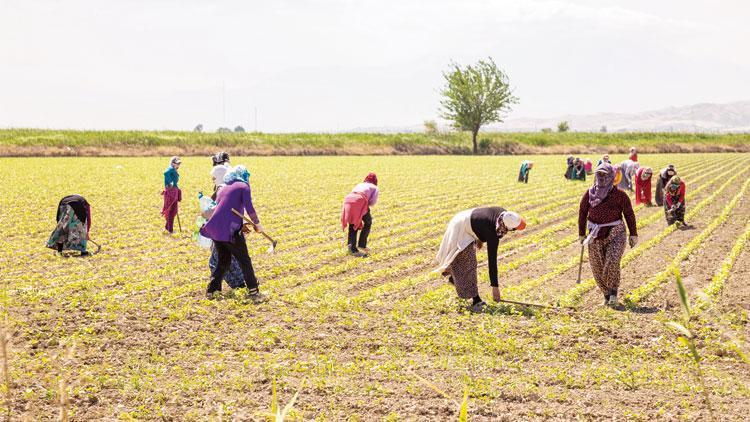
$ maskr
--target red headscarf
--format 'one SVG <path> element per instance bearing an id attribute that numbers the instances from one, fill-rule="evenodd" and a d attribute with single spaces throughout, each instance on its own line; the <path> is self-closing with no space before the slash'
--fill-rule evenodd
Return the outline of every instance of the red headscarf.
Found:
<path id="1" fill-rule="evenodd" d="M 376 174 L 371 172 L 371 173 L 368 174 L 364 180 L 364 182 L 371 183 L 377 186 L 378 182 Z"/>

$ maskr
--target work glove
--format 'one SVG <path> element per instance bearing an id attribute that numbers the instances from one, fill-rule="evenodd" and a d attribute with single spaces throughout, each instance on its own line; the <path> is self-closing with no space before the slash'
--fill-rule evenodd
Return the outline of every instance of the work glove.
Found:
<path id="1" fill-rule="evenodd" d="M 254 225 L 254 229 L 256 233 L 260 233 L 264 232 L 264 228 L 262 224 L 260 223 L 258 223 Z"/>
<path id="2" fill-rule="evenodd" d="M 634 236 L 633 235 L 629 236 L 629 246 L 632 248 L 634 248 L 638 241 L 638 236 Z"/>
<path id="3" fill-rule="evenodd" d="M 579 240 L 578 238 L 580 244 L 583 244 L 586 238 L 586 236 L 579 236 Z"/>

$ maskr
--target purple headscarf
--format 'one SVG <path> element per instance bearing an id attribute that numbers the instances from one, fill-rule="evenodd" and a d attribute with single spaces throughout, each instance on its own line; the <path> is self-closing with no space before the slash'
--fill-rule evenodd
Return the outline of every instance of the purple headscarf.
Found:
<path id="1" fill-rule="evenodd" d="M 591 207 L 595 207 L 601 203 L 607 196 L 613 187 L 613 183 L 615 176 L 615 172 L 613 166 L 608 163 L 604 162 L 597 167 L 595 175 L 595 183 L 589 190 L 589 203 Z"/>

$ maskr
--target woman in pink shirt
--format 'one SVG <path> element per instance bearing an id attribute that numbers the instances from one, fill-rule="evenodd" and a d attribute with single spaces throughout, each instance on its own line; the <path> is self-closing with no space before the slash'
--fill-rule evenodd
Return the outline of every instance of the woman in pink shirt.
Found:
<path id="1" fill-rule="evenodd" d="M 343 206 L 341 219 L 342 229 L 348 229 L 348 248 L 351 255 L 359 257 L 366 257 L 369 251 L 367 247 L 367 239 L 371 230 L 372 218 L 369 209 L 377 203 L 379 191 L 377 185 L 377 177 L 375 173 L 369 173 L 362 183 L 355 186 L 349 194 L 345 197 Z M 357 241 L 357 231 L 361 230 L 358 243 Z M 361 252 L 358 248 L 362 248 Z"/>

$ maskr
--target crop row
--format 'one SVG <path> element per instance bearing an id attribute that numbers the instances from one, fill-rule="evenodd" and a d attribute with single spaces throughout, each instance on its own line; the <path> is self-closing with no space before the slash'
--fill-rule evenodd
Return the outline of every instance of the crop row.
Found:
<path id="1" fill-rule="evenodd" d="M 432 274 L 430 275 L 419 275 L 398 280 L 374 287 L 371 292 L 363 292 L 350 302 L 358 304 L 373 299 L 386 293 L 397 291 L 401 288 L 407 288 L 419 283 L 439 278 L 439 275 Z M 504 264 L 499 267 L 499 272 L 509 271 L 519 266 L 523 263 L 529 262 L 531 258 L 522 257 L 517 260 Z M 691 191 L 691 195 L 695 195 L 703 189 L 707 188 L 712 183 L 726 176 L 722 174 L 715 179 L 701 187 Z M 551 253 L 551 249 L 543 249 L 541 253 L 534 253 L 527 255 L 534 258 L 538 258 L 547 254 Z M 517 242 L 519 244 L 526 244 L 522 241 L 526 238 L 522 237 L 507 244 L 513 244 Z M 562 246 L 559 241 L 550 241 L 554 247 L 558 248 Z M 543 237 L 538 240 L 551 240 Z M 649 221 L 655 221 L 659 218 L 658 217 Z M 550 274 L 550 278 L 557 274 Z M 349 299 L 341 299 L 345 301 Z"/>
<path id="2" fill-rule="evenodd" d="M 744 227 L 744 232 L 737 238 L 729 252 L 713 276 L 708 286 L 703 291 L 705 297 L 698 297 L 693 307 L 693 313 L 705 311 L 716 299 L 722 292 L 734 266 L 740 255 L 746 247 L 750 239 L 750 222 Z"/>
<path id="3" fill-rule="evenodd" d="M 518 285 L 506 287 L 503 291 L 503 295 L 510 297 L 520 298 L 527 292 L 551 280 L 578 265 L 579 257 L 575 256 L 567 261 L 557 265 L 549 272 L 539 277 L 526 280 Z M 688 199 L 696 196 L 704 190 L 707 189 L 717 181 L 725 178 L 727 173 L 723 173 L 715 178 L 689 191 L 688 195 Z M 648 217 L 638 219 L 637 224 L 638 228 L 642 228 L 646 227 L 662 218 L 660 207 Z M 572 244 L 576 242 L 578 238 L 578 234 L 576 233 L 565 238 L 558 247 L 561 248 Z M 578 220 L 577 215 L 569 220 L 569 224 L 576 225 Z M 634 208 L 635 212 L 645 208 L 642 204 Z M 556 250 L 545 250 L 541 256 L 554 252 Z M 735 167 L 741 169 L 741 165 Z"/>
<path id="4" fill-rule="evenodd" d="M 622 269 L 646 251 L 656 246 L 670 234 L 677 229 L 676 225 L 672 225 L 667 227 L 659 233 L 628 252 L 622 258 L 620 265 Z M 712 204 L 719 195 L 738 178 L 748 171 L 747 166 L 744 170 L 735 173 L 726 180 L 720 187 L 715 190 L 707 197 L 692 207 L 690 211 L 686 213 L 686 219 L 689 219 L 699 214 L 703 209 Z M 595 287 L 596 283 L 594 279 L 590 278 L 582 282 L 558 298 L 557 302 L 563 306 L 576 306 L 584 294 Z"/>
<path id="5" fill-rule="evenodd" d="M 625 298 L 625 302 L 631 305 L 635 305 L 641 302 L 645 298 L 652 294 L 658 287 L 669 279 L 670 275 L 674 274 L 675 270 L 679 270 L 681 263 L 687 259 L 714 231 L 726 222 L 730 215 L 744 195 L 750 183 L 750 179 L 747 179 L 740 190 L 723 208 L 719 215 L 712 219 L 711 223 L 699 234 L 679 250 L 670 265 L 645 283 L 632 291 Z"/>

